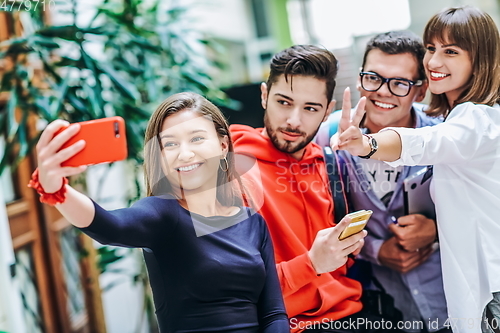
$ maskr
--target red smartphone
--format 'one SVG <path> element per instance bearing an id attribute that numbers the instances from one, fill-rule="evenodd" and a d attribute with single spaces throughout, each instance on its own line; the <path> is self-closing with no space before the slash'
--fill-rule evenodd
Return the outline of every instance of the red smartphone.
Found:
<path id="1" fill-rule="evenodd" d="M 86 144 L 83 150 L 78 153 L 61 164 L 63 166 L 70 166 L 72 167 L 84 165 L 91 165 L 100 163 L 111 162 L 122 160 L 127 157 L 127 147 L 125 127 L 125 123 L 122 117 L 117 116 L 113 117 L 105 118 L 95 120 L 80 122 L 81 127 L 79 132 L 65 143 L 60 149 L 64 149 L 80 140 L 85 140 Z M 63 129 L 55 134 L 57 135 L 65 130 Z"/>

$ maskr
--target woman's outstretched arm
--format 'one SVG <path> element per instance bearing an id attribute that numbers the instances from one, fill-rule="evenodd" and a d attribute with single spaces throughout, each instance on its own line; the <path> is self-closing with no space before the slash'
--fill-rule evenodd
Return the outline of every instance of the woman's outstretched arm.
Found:
<path id="1" fill-rule="evenodd" d="M 332 136 L 330 143 L 333 150 L 347 150 L 351 155 L 358 156 L 365 156 L 369 154 L 371 150 L 369 143 L 369 138 L 365 135 L 363 135 L 359 127 L 360 123 L 364 116 L 365 98 L 361 98 L 351 118 L 351 113 L 350 90 L 347 88 L 344 92 L 342 110 L 342 116 L 339 125 L 339 129 L 336 135 Z M 378 146 L 377 152 L 372 155 L 371 158 L 390 162 L 400 159 L 402 147 L 401 139 L 398 133 L 394 131 L 389 130 L 370 135 L 374 137 L 377 142 Z"/>
<path id="2" fill-rule="evenodd" d="M 63 184 L 63 178 L 81 173 L 86 170 L 86 166 L 72 167 L 67 167 L 61 166 L 61 163 L 78 153 L 85 147 L 85 142 L 81 140 L 70 146 L 64 149 L 60 150 L 63 144 L 80 131 L 80 124 L 70 124 L 63 120 L 56 120 L 48 125 L 42 134 L 36 146 L 40 184 L 46 193 L 53 193 L 58 191 Z M 71 186 L 65 185 L 67 190 L 65 202 L 54 205 L 64 217 L 72 224 L 77 227 L 81 228 L 89 226 L 93 219 L 95 212 L 94 206 L 90 198 L 72 188 Z M 57 132 L 66 127 L 68 128 L 56 136 Z"/>
<path id="3" fill-rule="evenodd" d="M 136 202 L 133 207 L 110 211 L 106 211 L 96 204 L 88 197 L 66 184 L 66 191 L 65 202 L 54 205 L 69 222 L 103 244 L 109 244 L 133 247 L 148 247 L 154 245 L 161 235 L 163 240 L 171 234 L 176 222 L 175 217 L 176 210 L 172 200 L 168 201 L 150 198 Z M 65 167 L 60 164 L 79 152 L 85 145 L 85 141 L 79 141 L 64 149 L 60 150 L 63 144 L 79 131 L 80 125 L 76 124 L 70 125 L 64 120 L 56 120 L 48 125 L 42 134 L 37 146 L 39 181 L 46 193 L 53 193 L 58 191 L 63 183 L 63 178 L 83 172 L 86 168 L 85 166 L 75 167 Z M 53 136 L 64 127 L 68 128 L 56 136 Z M 155 205 L 162 208 L 163 214 L 158 212 Z"/>

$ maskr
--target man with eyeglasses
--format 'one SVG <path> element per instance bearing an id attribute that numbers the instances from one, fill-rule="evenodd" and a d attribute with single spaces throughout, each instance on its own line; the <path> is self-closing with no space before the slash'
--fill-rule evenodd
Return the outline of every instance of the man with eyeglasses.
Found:
<path id="1" fill-rule="evenodd" d="M 395 322 L 401 321 L 406 324 L 399 328 L 407 332 L 452 332 L 445 328 L 447 311 L 442 282 L 439 249 L 436 245 L 437 233 L 435 221 L 420 214 L 404 215 L 403 180 L 421 167 L 391 167 L 384 162 L 351 155 L 344 151 L 339 151 L 340 172 L 344 175 L 345 187 L 352 210 L 369 209 L 374 212 L 367 226 L 368 235 L 365 239 L 365 245 L 358 257 L 357 271 L 351 272 L 363 283 L 364 293 L 363 298 L 364 308 Z M 427 87 L 424 68 L 422 62 L 425 50 L 419 37 L 408 31 L 393 31 L 376 35 L 367 44 L 357 85 L 362 97 L 366 97 L 366 113 L 362 123 L 366 134 L 375 133 L 386 127 L 405 127 L 414 128 L 434 125 L 440 121 L 429 117 L 422 111 L 423 105 L 418 103 L 424 99 Z M 330 136 L 337 131 L 341 112 L 334 112 L 322 126 L 316 137 L 316 142 L 322 146 L 329 146 Z"/>

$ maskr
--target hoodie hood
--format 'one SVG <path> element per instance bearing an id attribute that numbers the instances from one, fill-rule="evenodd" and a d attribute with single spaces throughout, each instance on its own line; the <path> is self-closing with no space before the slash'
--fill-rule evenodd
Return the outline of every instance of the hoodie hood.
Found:
<path id="1" fill-rule="evenodd" d="M 236 153 L 245 154 L 250 154 L 256 157 L 257 159 L 268 162 L 275 162 L 278 160 L 286 160 L 295 163 L 309 165 L 324 160 L 322 148 L 314 142 L 309 143 L 305 148 L 304 154 L 301 160 L 297 160 L 287 153 L 278 150 L 274 145 L 270 139 L 262 134 L 263 128 L 254 128 L 244 125 L 231 125 L 230 128 L 231 137 L 233 141 Z"/>

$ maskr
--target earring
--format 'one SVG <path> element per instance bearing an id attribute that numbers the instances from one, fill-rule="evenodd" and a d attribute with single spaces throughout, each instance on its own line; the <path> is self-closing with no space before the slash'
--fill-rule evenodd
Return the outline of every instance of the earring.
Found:
<path id="1" fill-rule="evenodd" d="M 229 168 L 229 165 L 226 157 L 225 155 L 223 159 L 220 159 L 220 161 L 225 161 L 226 166 L 227 167 L 223 168 L 221 163 L 220 162 L 220 167 L 222 171 L 227 172 Z"/>

